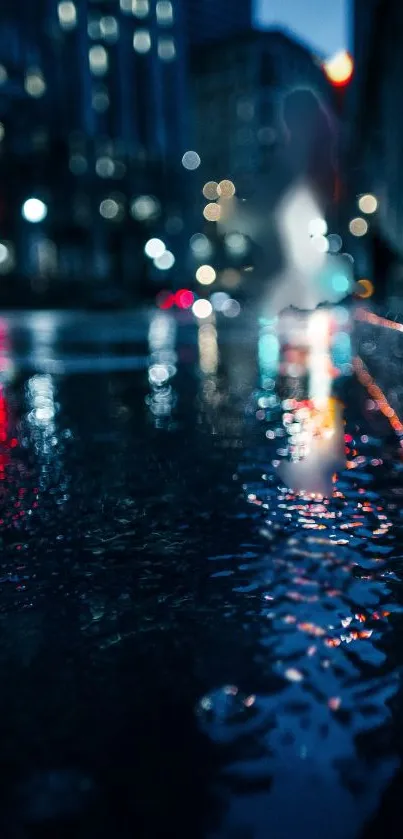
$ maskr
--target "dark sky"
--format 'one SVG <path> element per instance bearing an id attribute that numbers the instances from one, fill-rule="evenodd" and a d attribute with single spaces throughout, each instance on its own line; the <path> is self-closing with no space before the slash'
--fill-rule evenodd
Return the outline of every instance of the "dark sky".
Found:
<path id="1" fill-rule="evenodd" d="M 349 0 L 255 0 L 255 21 L 261 27 L 280 25 L 294 32 L 294 34 L 315 50 L 329 57 L 341 49 L 348 49 L 350 45 L 348 30 L 348 24 Z"/>

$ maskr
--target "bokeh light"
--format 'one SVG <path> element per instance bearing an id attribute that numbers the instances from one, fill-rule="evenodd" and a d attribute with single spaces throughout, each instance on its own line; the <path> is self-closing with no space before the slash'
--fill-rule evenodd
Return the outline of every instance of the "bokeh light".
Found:
<path id="1" fill-rule="evenodd" d="M 156 14 L 157 22 L 162 26 L 170 26 L 173 22 L 173 8 L 172 3 L 168 0 L 157 0 L 156 7 Z"/>
<path id="2" fill-rule="evenodd" d="M 221 309 L 223 315 L 229 318 L 233 318 L 237 317 L 240 313 L 241 309 L 240 303 L 236 300 L 230 298 L 224 303 Z"/>
<path id="3" fill-rule="evenodd" d="M 248 248 L 248 241 L 242 233 L 238 232 L 233 232 L 226 235 L 224 240 L 226 249 L 234 256 L 241 256 L 245 254 Z"/>
<path id="4" fill-rule="evenodd" d="M 204 234 L 196 233 L 191 237 L 190 242 L 190 247 L 193 254 L 196 258 L 203 259 L 209 258 L 211 255 L 213 250 L 212 245 L 208 238 Z"/>
<path id="5" fill-rule="evenodd" d="M 207 264 L 204 264 L 199 267 L 196 272 L 196 278 L 199 283 L 203 285 L 210 285 L 215 281 L 216 277 L 216 272 L 213 267 Z"/>
<path id="6" fill-rule="evenodd" d="M 191 290 L 187 289 L 179 289 L 175 295 L 175 302 L 179 309 L 187 309 L 191 308 L 194 302 L 195 298 L 194 294 Z"/>
<path id="7" fill-rule="evenodd" d="M 358 201 L 358 204 L 360 211 L 366 214 L 372 214 L 376 212 L 378 205 L 377 198 L 373 195 L 368 193 L 361 196 Z"/>
<path id="8" fill-rule="evenodd" d="M 366 220 L 360 217 L 356 217 L 351 220 L 349 224 L 349 229 L 352 235 L 356 237 L 361 237 L 367 234 L 368 228 L 368 224 Z"/>
<path id="9" fill-rule="evenodd" d="M 160 37 L 158 40 L 157 50 L 159 58 L 163 61 L 167 62 L 171 61 L 175 58 L 176 54 L 176 50 L 174 41 L 171 36 L 166 36 L 164 37 Z"/>
<path id="10" fill-rule="evenodd" d="M 218 183 L 215 181 L 207 181 L 204 185 L 202 190 L 204 197 L 210 201 L 214 201 L 218 196 Z"/>
<path id="11" fill-rule="evenodd" d="M 46 84 L 42 72 L 37 68 L 32 68 L 27 71 L 25 78 L 24 86 L 27 93 L 34 98 L 39 98 L 43 96 L 46 90 Z"/>
<path id="12" fill-rule="evenodd" d="M 334 233 L 330 233 L 327 237 L 329 245 L 329 252 L 333 254 L 338 253 L 341 249 L 343 242 L 341 236 Z"/>
<path id="13" fill-rule="evenodd" d="M 22 209 L 22 214 L 25 220 L 31 223 L 39 223 L 46 218 L 48 211 L 47 205 L 41 200 L 35 197 L 31 197 L 24 202 Z"/>
<path id="14" fill-rule="evenodd" d="M 199 319 L 204 319 L 208 317 L 212 314 L 213 310 L 211 303 L 205 299 L 198 299 L 193 303 L 192 310 L 193 314 Z"/>
<path id="15" fill-rule="evenodd" d="M 144 54 L 148 53 L 151 47 L 151 37 L 149 31 L 145 29 L 135 31 L 133 38 L 133 46 L 134 50 L 140 54 Z"/>
<path id="16" fill-rule="evenodd" d="M 203 215 L 207 221 L 216 222 L 220 219 L 221 215 L 221 207 L 217 203 L 213 202 L 212 203 L 208 203 L 205 207 L 203 211 Z"/>
<path id="17" fill-rule="evenodd" d="M 120 0 L 121 6 L 122 9 L 122 1 L 123 3 L 127 2 L 129 9 L 132 11 L 133 15 L 140 19 L 146 18 L 149 13 L 149 0 Z"/>
<path id="18" fill-rule="evenodd" d="M 104 46 L 98 44 L 91 47 L 89 51 L 89 61 L 91 73 L 96 76 L 101 76 L 105 75 L 108 69 L 108 55 L 107 51 Z"/>
<path id="19" fill-rule="evenodd" d="M 102 217 L 108 220 L 112 220 L 117 218 L 120 212 L 120 207 L 118 202 L 113 198 L 108 198 L 103 200 L 100 204 L 99 211 Z"/>
<path id="20" fill-rule="evenodd" d="M 352 76 L 354 68 L 353 59 L 347 51 L 343 50 L 335 54 L 332 58 L 325 62 L 324 67 L 326 75 L 333 85 L 338 86 L 344 86 L 349 82 Z"/>
<path id="21" fill-rule="evenodd" d="M 200 165 L 201 161 L 199 154 L 196 152 L 191 150 L 187 150 L 183 155 L 182 160 L 182 165 L 188 170 L 193 170 L 197 169 Z"/>
<path id="22" fill-rule="evenodd" d="M 146 221 L 150 219 L 155 218 L 160 214 L 160 203 L 157 198 L 151 195 L 142 195 L 137 197 L 132 201 L 130 211 L 132 216 L 139 221 Z"/>
<path id="23" fill-rule="evenodd" d="M 154 258 L 154 264 L 157 269 L 165 271 L 166 270 L 170 270 L 173 266 L 175 262 L 175 258 L 172 252 L 168 250 L 164 250 L 162 254 Z"/>
<path id="24" fill-rule="evenodd" d="M 60 25 L 62 29 L 68 30 L 72 29 L 76 26 L 77 20 L 77 16 L 75 4 L 69 0 L 63 0 L 63 2 L 59 2 L 58 7 L 58 16 Z"/>
<path id="25" fill-rule="evenodd" d="M 227 268 L 223 270 L 220 275 L 220 282 L 223 287 L 230 289 L 234 289 L 238 287 L 241 281 L 241 276 L 240 272 L 234 269 Z"/>
<path id="26" fill-rule="evenodd" d="M 234 183 L 230 180 L 225 179 L 220 181 L 217 188 L 217 192 L 220 197 L 228 199 L 235 195 L 235 187 Z"/>
<path id="27" fill-rule="evenodd" d="M 223 307 L 230 299 L 230 297 L 228 293 L 220 291 L 213 293 L 210 298 L 210 302 L 211 302 L 214 310 L 218 312 L 222 311 Z"/>
<path id="28" fill-rule="evenodd" d="M 311 238 L 312 246 L 320 253 L 325 253 L 329 251 L 329 242 L 327 238 L 323 235 L 316 235 Z"/>
<path id="29" fill-rule="evenodd" d="M 333 274 L 332 281 L 332 286 L 334 290 L 339 293 L 346 293 L 349 289 L 350 284 L 348 279 L 345 275 L 341 273 Z"/>
<path id="30" fill-rule="evenodd" d="M 362 299 L 368 299 L 373 295 L 374 291 L 374 287 L 373 283 L 369 280 L 365 278 L 362 278 L 357 281 L 356 295 Z"/>
<path id="31" fill-rule="evenodd" d="M 148 257 L 152 259 L 156 259 L 162 256 L 165 251 L 165 244 L 161 239 L 153 237 L 147 241 L 144 249 L 145 253 Z"/>

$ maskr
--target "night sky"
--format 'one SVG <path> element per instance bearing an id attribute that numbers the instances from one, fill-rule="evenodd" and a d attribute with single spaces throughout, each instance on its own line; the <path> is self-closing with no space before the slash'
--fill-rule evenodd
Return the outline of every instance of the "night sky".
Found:
<path id="1" fill-rule="evenodd" d="M 255 0 L 255 15 L 256 23 L 261 27 L 280 25 L 292 31 L 295 35 L 314 49 L 328 57 L 341 49 L 346 49 L 350 46 L 348 17 L 350 4 L 348 0 L 333 0 L 324 4 L 322 0 Z"/>

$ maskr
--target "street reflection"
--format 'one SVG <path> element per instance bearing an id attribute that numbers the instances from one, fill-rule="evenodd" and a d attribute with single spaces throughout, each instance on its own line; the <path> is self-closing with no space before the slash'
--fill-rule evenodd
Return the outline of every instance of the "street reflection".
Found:
<path id="1" fill-rule="evenodd" d="M 266 431 L 266 437 L 276 445 L 272 463 L 283 483 L 295 492 L 305 492 L 322 496 L 331 496 L 333 487 L 334 473 L 345 466 L 344 435 L 342 404 L 333 395 L 334 380 L 340 375 L 332 359 L 332 342 L 338 330 L 334 328 L 335 320 L 330 311 L 318 310 L 308 315 L 290 311 L 279 318 L 263 323 L 259 340 L 258 351 L 261 384 L 263 391 L 259 393 L 257 418 L 261 420 L 271 419 L 274 413 L 278 418 L 277 428 L 269 427 Z"/>
<path id="2" fill-rule="evenodd" d="M 148 333 L 149 358 L 148 365 L 148 378 L 150 389 L 146 401 L 156 429 L 166 426 L 170 419 L 177 400 L 177 394 L 171 382 L 177 371 L 177 358 L 176 349 L 177 327 L 176 321 L 171 315 L 164 312 L 158 312 L 153 315 L 150 321 Z"/>

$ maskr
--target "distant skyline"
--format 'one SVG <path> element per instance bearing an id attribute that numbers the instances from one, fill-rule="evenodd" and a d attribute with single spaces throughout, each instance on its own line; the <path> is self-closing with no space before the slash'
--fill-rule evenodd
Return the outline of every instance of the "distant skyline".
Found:
<path id="1" fill-rule="evenodd" d="M 256 25 L 260 28 L 275 26 L 283 27 L 294 33 L 296 37 L 307 44 L 318 53 L 328 57 L 343 49 L 349 49 L 351 41 L 349 30 L 349 0 L 331 0 L 326 3 L 321 0 L 255 0 L 254 16 Z"/>

